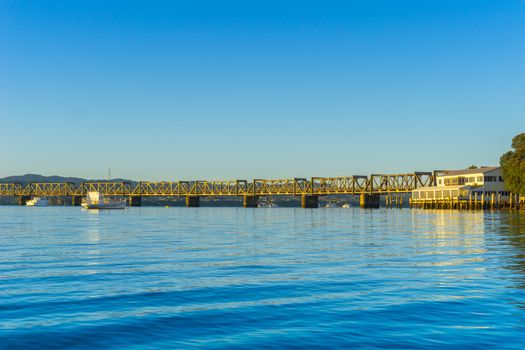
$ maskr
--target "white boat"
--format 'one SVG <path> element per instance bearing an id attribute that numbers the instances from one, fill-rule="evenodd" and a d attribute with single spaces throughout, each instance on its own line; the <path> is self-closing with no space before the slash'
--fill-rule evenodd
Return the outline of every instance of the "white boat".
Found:
<path id="1" fill-rule="evenodd" d="M 82 207 L 88 209 L 122 209 L 126 208 L 126 200 L 124 199 L 114 200 L 116 199 L 107 198 L 101 193 L 97 191 L 89 191 L 81 204 Z"/>
<path id="2" fill-rule="evenodd" d="M 26 202 L 26 206 L 47 206 L 49 205 L 49 201 L 47 198 L 43 197 L 33 197 L 33 198 L 29 200 Z"/>
<path id="3" fill-rule="evenodd" d="M 332 202 L 328 202 L 325 206 L 325 208 L 336 208 L 337 206 L 336 204 Z"/>
<path id="4" fill-rule="evenodd" d="M 258 206 L 260 208 L 273 208 L 278 207 L 278 205 L 274 203 L 259 203 Z"/>
<path id="5" fill-rule="evenodd" d="M 342 208 L 351 208 L 351 205 L 348 203 L 344 204 L 343 203 Z"/>
<path id="6" fill-rule="evenodd" d="M 278 207 L 278 205 L 270 200 L 266 200 L 259 203 L 258 206 L 260 208 L 273 208 Z"/>

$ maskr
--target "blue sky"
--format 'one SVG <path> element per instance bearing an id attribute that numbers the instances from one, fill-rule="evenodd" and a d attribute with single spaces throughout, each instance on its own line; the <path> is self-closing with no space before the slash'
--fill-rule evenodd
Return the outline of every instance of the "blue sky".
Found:
<path id="1" fill-rule="evenodd" d="M 525 130 L 525 0 L 356 1 L 112 1 L 28 1 L 0 0 L 0 176 L 28 173 L 54 174 L 100 178 L 111 168 L 114 176 L 150 180 L 311 177 L 458 168 L 473 165 L 497 165 L 500 154 L 509 149 L 512 136 Z"/>

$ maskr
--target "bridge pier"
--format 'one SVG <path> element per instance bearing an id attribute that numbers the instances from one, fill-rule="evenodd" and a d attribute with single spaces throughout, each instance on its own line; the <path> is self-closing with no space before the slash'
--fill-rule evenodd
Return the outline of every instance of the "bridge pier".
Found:
<path id="1" fill-rule="evenodd" d="M 318 208 L 319 206 L 319 196 L 317 195 L 309 195 L 303 194 L 301 197 L 301 207 L 304 208 Z"/>
<path id="2" fill-rule="evenodd" d="M 31 196 L 19 196 L 18 199 L 18 204 L 22 206 L 25 206 L 27 201 L 31 199 Z"/>
<path id="3" fill-rule="evenodd" d="M 140 207 L 142 203 L 142 197 L 140 196 L 130 196 L 129 199 L 129 206 L 132 207 Z"/>
<path id="4" fill-rule="evenodd" d="M 200 205 L 200 197 L 196 196 L 187 196 L 186 199 L 186 207 L 199 207 Z"/>
<path id="5" fill-rule="evenodd" d="M 71 196 L 72 200 L 71 202 L 72 206 L 80 206 L 82 201 L 82 196 Z"/>
<path id="6" fill-rule="evenodd" d="M 360 196 L 360 207 L 363 208 L 379 208 L 380 206 L 380 196 L 377 194 L 373 194 L 361 193 Z"/>
<path id="7" fill-rule="evenodd" d="M 246 208 L 257 208 L 258 206 L 258 202 L 259 196 L 249 196 L 245 195 L 243 198 L 243 207 Z"/>

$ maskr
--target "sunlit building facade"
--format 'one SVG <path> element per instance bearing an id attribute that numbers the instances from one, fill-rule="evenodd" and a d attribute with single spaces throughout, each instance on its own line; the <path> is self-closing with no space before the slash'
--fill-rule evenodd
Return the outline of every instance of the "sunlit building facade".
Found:
<path id="1" fill-rule="evenodd" d="M 474 198 L 481 199 L 489 199 L 494 198 L 498 200 L 505 201 L 509 200 L 510 196 L 510 192 L 506 189 L 500 167 L 482 167 L 462 170 L 446 171 L 436 175 L 435 186 L 424 187 L 417 189 L 412 192 L 412 199 L 417 201 L 422 200 L 432 200 L 455 199 L 466 200 Z"/>

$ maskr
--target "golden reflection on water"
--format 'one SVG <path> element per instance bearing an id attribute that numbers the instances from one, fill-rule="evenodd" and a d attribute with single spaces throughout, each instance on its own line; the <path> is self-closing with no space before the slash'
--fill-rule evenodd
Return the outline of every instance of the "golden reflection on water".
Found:
<path id="1" fill-rule="evenodd" d="M 437 256 L 430 261 L 418 262 L 417 266 L 431 266 L 443 268 L 443 279 L 449 279 L 458 278 L 453 273 L 447 274 L 447 267 L 463 268 L 469 273 L 460 277 L 465 278 L 476 278 L 489 272 L 485 266 L 488 259 L 497 259 L 501 267 L 498 273 L 502 279 L 511 279 L 513 288 L 525 289 L 525 212 L 495 211 L 480 211 L 472 212 L 445 210 L 413 210 L 412 215 L 412 233 L 417 254 L 433 255 Z"/>
<path id="2" fill-rule="evenodd" d="M 484 242 L 485 222 L 483 212 L 470 212 L 438 210 L 427 211 L 413 210 L 412 215 L 413 234 L 419 239 L 415 242 L 424 242 L 435 247 L 452 247 L 456 246 L 463 247 L 484 247 Z M 485 252 L 485 248 L 480 248 L 479 253 Z"/>
<path id="3" fill-rule="evenodd" d="M 80 273 L 82 274 L 97 274 L 96 266 L 100 264 L 99 258 L 101 253 L 99 248 L 100 242 L 100 218 L 98 215 L 98 210 L 86 210 L 90 215 L 87 216 L 87 224 L 86 237 L 89 244 L 89 248 L 86 252 L 86 258 L 89 260 L 85 262 L 87 268 Z"/>
<path id="4" fill-rule="evenodd" d="M 87 238 L 90 243 L 98 243 L 100 240 L 100 231 L 99 227 L 100 223 L 100 220 L 98 216 L 98 211 L 97 209 L 95 213 L 94 210 L 88 210 L 86 211 L 90 214 L 87 218 L 88 224 L 87 234 Z"/>
<path id="5" fill-rule="evenodd" d="M 487 253 L 485 231 L 485 220 L 483 212 L 470 212 L 439 210 L 412 210 L 412 228 L 413 242 L 416 255 L 428 257 L 421 260 L 416 260 L 413 266 L 435 268 L 436 288 L 452 288 L 461 281 L 476 279 L 480 278 L 486 271 L 484 265 Z M 436 293 L 435 300 L 448 299 L 458 299 L 475 298 L 475 294 L 452 293 Z"/>

